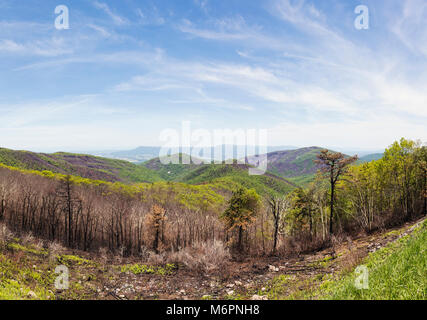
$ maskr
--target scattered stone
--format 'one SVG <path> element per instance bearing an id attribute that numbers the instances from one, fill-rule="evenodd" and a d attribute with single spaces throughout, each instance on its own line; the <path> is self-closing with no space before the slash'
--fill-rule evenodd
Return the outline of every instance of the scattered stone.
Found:
<path id="1" fill-rule="evenodd" d="M 234 295 L 235 291 L 233 290 L 229 290 L 228 292 L 227 290 L 227 295 L 231 295 L 230 296 Z"/>
<path id="2" fill-rule="evenodd" d="M 29 291 L 27 295 L 28 298 L 33 298 L 33 299 L 37 298 L 37 296 L 33 291 Z"/>
<path id="3" fill-rule="evenodd" d="M 243 285 L 242 282 L 238 281 L 235 281 L 234 285 L 235 284 L 237 286 L 242 286 Z"/>
<path id="4" fill-rule="evenodd" d="M 270 272 L 278 272 L 279 270 L 279 268 L 272 265 L 269 265 L 268 267 Z"/>
<path id="5" fill-rule="evenodd" d="M 268 297 L 266 296 L 260 296 L 255 294 L 255 295 L 252 296 L 251 300 L 268 300 Z"/>

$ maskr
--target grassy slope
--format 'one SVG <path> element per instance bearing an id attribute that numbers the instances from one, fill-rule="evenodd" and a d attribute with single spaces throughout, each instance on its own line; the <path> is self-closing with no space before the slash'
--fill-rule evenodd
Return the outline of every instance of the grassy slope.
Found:
<path id="1" fill-rule="evenodd" d="M 24 151 L 18 151 L 0 148 L 0 163 L 10 166 L 31 170 L 36 170 L 40 171 L 47 170 L 57 173 L 77 175 L 85 178 L 108 181 L 112 182 L 119 181 L 127 183 L 136 182 L 153 182 L 162 180 L 157 173 L 142 166 L 136 165 L 126 161 L 110 159 L 86 155 L 66 153 L 47 154 Z"/>
<path id="2" fill-rule="evenodd" d="M 362 264 L 367 266 L 369 271 L 369 289 L 360 290 L 355 287 L 354 283 L 356 276 L 354 272 L 347 275 L 341 281 L 334 281 L 324 284 L 321 289 L 323 299 L 342 299 L 395 300 L 399 299 L 422 300 L 427 300 L 427 220 L 414 233 L 401 239 L 382 249 L 370 255 Z"/>

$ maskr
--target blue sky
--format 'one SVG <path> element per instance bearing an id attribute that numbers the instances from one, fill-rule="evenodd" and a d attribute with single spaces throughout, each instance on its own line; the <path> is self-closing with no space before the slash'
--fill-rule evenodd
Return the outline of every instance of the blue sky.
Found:
<path id="1" fill-rule="evenodd" d="M 0 0 L 0 146 L 41 151 L 123 149 L 144 145 L 160 145 L 159 135 L 166 128 L 181 128 L 181 121 L 190 121 L 193 129 L 269 129 L 269 145 L 322 146 L 349 148 L 382 149 L 401 136 L 427 141 L 427 2 L 423 0 L 349 1 L 269 0 L 265 1 L 223 0 L 135 1 L 76 0 L 70 1 Z M 57 30 L 54 25 L 56 17 L 54 10 L 57 5 L 66 5 L 69 9 L 70 30 Z M 361 3 L 369 8 L 369 30 L 359 30 L 354 27 L 355 9 Z"/>

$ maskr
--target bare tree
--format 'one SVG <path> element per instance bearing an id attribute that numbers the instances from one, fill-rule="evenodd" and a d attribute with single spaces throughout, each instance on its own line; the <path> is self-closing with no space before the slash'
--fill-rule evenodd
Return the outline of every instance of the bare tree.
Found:
<path id="1" fill-rule="evenodd" d="M 285 217 L 286 212 L 290 207 L 290 201 L 286 197 L 274 196 L 268 196 L 267 200 L 270 210 L 269 210 L 273 216 L 274 222 L 273 246 L 272 255 L 276 254 L 278 236 L 279 232 L 279 228 L 282 222 Z"/>

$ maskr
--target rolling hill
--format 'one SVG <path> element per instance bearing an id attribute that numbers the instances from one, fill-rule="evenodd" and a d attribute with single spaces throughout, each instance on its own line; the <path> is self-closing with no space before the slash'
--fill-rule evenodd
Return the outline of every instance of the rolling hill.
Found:
<path id="1" fill-rule="evenodd" d="M 180 177 L 187 174 L 201 165 L 195 164 L 198 163 L 202 163 L 195 160 L 195 163 L 190 158 L 190 156 L 183 154 L 176 154 L 171 157 L 171 159 L 174 159 L 173 163 L 165 164 L 164 157 L 159 158 L 157 157 L 143 163 L 142 165 L 148 169 L 155 171 L 161 178 L 165 180 L 170 181 L 180 180 Z M 184 159 L 189 164 L 182 164 Z M 181 164 L 174 164 L 179 162 Z"/>
<path id="2" fill-rule="evenodd" d="M 7 165 L 24 169 L 41 171 L 48 170 L 56 173 L 69 174 L 96 180 L 102 180 L 112 182 L 120 181 L 125 183 L 146 182 L 153 182 L 162 180 L 160 176 L 154 171 L 150 170 L 143 166 L 137 165 L 126 161 L 104 158 L 81 154 L 61 153 L 48 154 L 42 153 L 35 153 L 27 151 L 17 151 L 8 149 L 0 148 L 0 163 Z"/>
<path id="3" fill-rule="evenodd" d="M 374 154 L 369 154 L 359 158 L 358 163 L 364 163 L 373 161 L 381 159 L 384 155 L 383 153 L 376 153 Z"/>
<path id="4" fill-rule="evenodd" d="M 249 188 L 254 188 L 258 193 L 263 195 L 275 193 L 284 194 L 288 193 L 297 187 L 295 184 L 283 178 L 277 176 L 268 172 L 262 175 L 250 175 L 248 173 L 250 166 L 243 164 L 210 164 L 206 165 L 201 165 L 183 175 L 182 173 L 176 181 L 192 184 L 201 184 L 205 183 L 216 184 L 229 187 L 231 189 L 235 186 L 240 185 Z"/>
<path id="5" fill-rule="evenodd" d="M 133 183 L 165 181 L 178 182 L 190 184 L 214 184 L 220 189 L 231 189 L 239 185 L 249 188 L 255 188 L 260 194 L 273 193 L 287 193 L 297 186 L 283 178 L 270 173 L 260 176 L 253 176 L 248 173 L 249 165 L 199 164 L 194 163 L 188 164 L 164 164 L 157 158 L 140 165 L 121 160 L 105 158 L 81 154 L 61 153 L 48 154 L 25 151 L 18 151 L 0 148 L 0 163 L 6 165 L 23 169 L 42 171 L 47 170 L 57 173 L 74 175 L 89 179 L 113 182 Z M 186 156 L 181 154 L 180 159 Z"/>
<path id="6" fill-rule="evenodd" d="M 308 147 L 294 150 L 287 150 L 268 153 L 268 171 L 269 171 L 294 183 L 303 186 L 312 181 L 316 173 L 321 167 L 321 166 L 315 163 L 317 156 L 324 148 L 316 147 Z M 382 158 L 383 154 L 381 153 L 374 154 L 369 154 L 360 158 L 357 163 L 368 162 Z M 248 157 L 248 162 L 253 161 L 254 157 Z"/>
<path id="7" fill-rule="evenodd" d="M 267 154 L 268 160 L 268 171 L 278 176 L 282 177 L 299 185 L 303 185 L 312 180 L 315 174 L 320 167 L 319 165 L 315 163 L 316 157 L 324 148 L 316 147 L 309 147 L 293 150 L 288 150 L 272 152 Z M 247 160 L 250 164 L 254 161 L 254 157 L 248 157 Z"/>
<path id="8" fill-rule="evenodd" d="M 163 164 L 160 158 L 153 159 L 144 163 L 145 167 L 158 173 L 160 177 L 168 181 L 179 182 L 190 184 L 205 184 L 207 183 L 225 186 L 231 189 L 238 184 L 248 188 L 255 188 L 260 194 L 271 193 L 287 193 L 296 187 L 294 183 L 268 172 L 263 175 L 249 175 L 248 171 L 250 166 L 246 164 L 201 164 L 195 159 L 196 164 L 190 160 L 188 155 L 174 155 L 181 160 L 186 157 L 189 164 Z"/>

